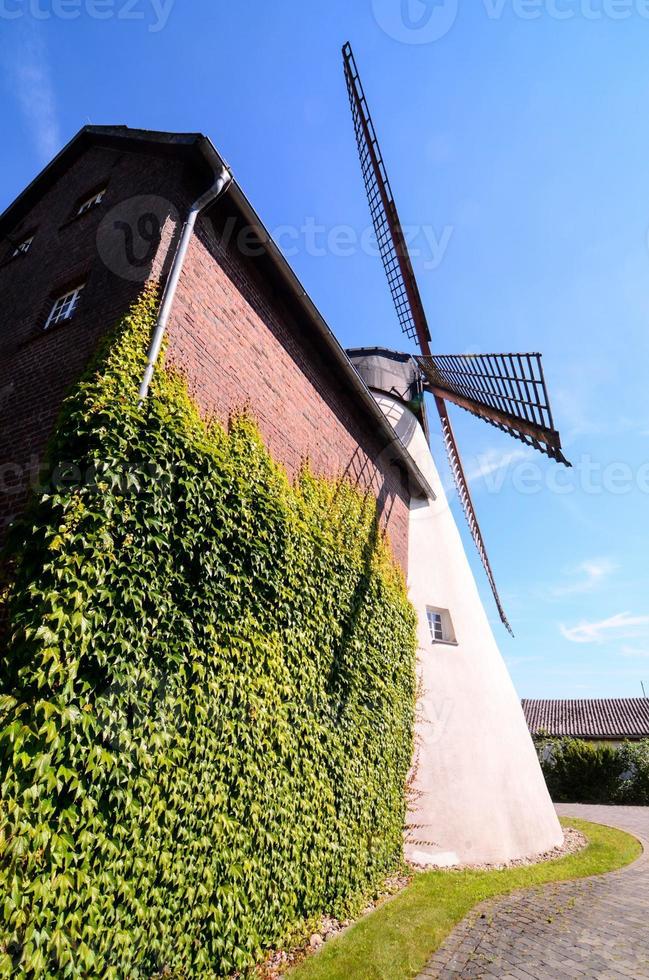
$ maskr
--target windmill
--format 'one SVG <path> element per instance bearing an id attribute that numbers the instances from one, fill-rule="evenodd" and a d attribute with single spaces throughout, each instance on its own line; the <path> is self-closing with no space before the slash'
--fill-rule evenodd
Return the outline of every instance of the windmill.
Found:
<path id="1" fill-rule="evenodd" d="M 562 453 L 560 436 L 554 425 L 540 354 L 471 354 L 439 355 L 432 352 L 430 331 L 389 180 L 351 46 L 347 42 L 343 48 L 344 69 L 363 178 L 380 253 L 402 333 L 418 345 L 420 352 L 413 358 L 420 374 L 421 388 L 432 395 L 440 418 L 442 435 L 456 489 L 503 623 L 513 635 L 499 596 L 446 404 L 453 403 L 566 466 L 571 466 Z"/>

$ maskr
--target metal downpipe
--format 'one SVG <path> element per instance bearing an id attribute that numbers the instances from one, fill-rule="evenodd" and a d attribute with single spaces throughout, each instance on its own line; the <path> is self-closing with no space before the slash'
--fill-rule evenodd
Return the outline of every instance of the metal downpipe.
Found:
<path id="1" fill-rule="evenodd" d="M 225 167 L 216 177 L 211 187 L 192 204 L 184 224 L 178 246 L 164 291 L 147 358 L 147 363 L 138 392 L 138 404 L 141 406 L 147 397 L 169 318 L 185 259 L 197 219 L 201 212 L 220 197 L 232 182 L 232 175 Z"/>

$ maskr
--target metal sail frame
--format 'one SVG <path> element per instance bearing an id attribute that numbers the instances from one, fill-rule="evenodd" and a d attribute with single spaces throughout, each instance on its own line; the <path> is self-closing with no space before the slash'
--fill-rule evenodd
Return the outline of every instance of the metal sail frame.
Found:
<path id="1" fill-rule="evenodd" d="M 559 435 L 554 426 L 539 355 L 433 355 L 430 346 L 431 336 L 396 205 L 351 45 L 347 42 L 343 48 L 344 69 L 362 174 L 381 256 L 398 318 L 403 332 L 420 346 L 421 355 L 415 358 L 430 391 L 434 396 L 450 467 L 469 528 L 483 565 L 503 624 L 513 634 L 500 599 L 445 402 L 451 401 L 555 459 L 570 466 L 562 453 Z"/>
<path id="2" fill-rule="evenodd" d="M 363 179 L 380 252 L 400 324 L 404 333 L 412 340 L 418 342 L 423 354 L 430 354 L 430 335 L 423 306 L 376 134 L 350 43 L 343 47 L 345 74 Z"/>
<path id="3" fill-rule="evenodd" d="M 503 607 L 493 574 L 468 484 L 455 438 L 451 425 L 445 401 L 436 396 L 435 401 L 440 417 L 443 439 L 449 462 L 450 468 L 459 498 L 472 536 L 482 563 L 502 622 L 510 634 L 514 636 L 513 631 Z"/>
<path id="4" fill-rule="evenodd" d="M 562 453 L 560 435 L 555 428 L 540 353 L 523 353 L 519 354 L 477 354 L 420 356 L 415 358 L 424 376 L 426 389 L 436 396 L 452 402 L 566 466 L 571 466 Z"/>

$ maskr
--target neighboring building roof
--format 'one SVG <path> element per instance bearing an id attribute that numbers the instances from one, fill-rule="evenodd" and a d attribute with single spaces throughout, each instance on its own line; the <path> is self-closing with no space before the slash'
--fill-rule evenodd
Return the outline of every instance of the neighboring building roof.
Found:
<path id="1" fill-rule="evenodd" d="M 522 706 L 530 732 L 534 735 L 541 733 L 553 736 L 569 736 L 586 738 L 623 739 L 649 738 L 649 698 L 628 698 L 624 699 L 561 700 L 522 700 Z"/>
<path id="2" fill-rule="evenodd" d="M 82 128 L 0 216 L 0 237 L 4 236 L 29 210 L 46 189 L 67 170 L 77 156 L 93 145 L 152 150 L 158 154 L 180 155 L 209 177 L 210 184 L 217 169 L 229 169 L 209 138 L 200 133 L 172 133 L 129 128 L 125 126 L 99 126 L 89 125 Z M 359 410 L 369 415 L 392 449 L 395 457 L 404 467 L 412 480 L 411 488 L 415 496 L 419 494 L 434 499 L 434 491 L 414 460 L 388 423 L 364 382 L 260 219 L 234 177 L 225 192 L 249 228 L 254 232 L 266 255 L 273 271 L 301 310 L 314 333 L 324 344 L 336 360 L 339 371 L 358 398 Z"/>

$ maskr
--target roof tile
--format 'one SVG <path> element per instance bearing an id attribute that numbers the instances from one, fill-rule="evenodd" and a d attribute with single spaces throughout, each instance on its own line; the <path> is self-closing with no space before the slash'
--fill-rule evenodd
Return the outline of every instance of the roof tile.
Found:
<path id="1" fill-rule="evenodd" d="M 541 700 L 522 699 L 522 706 L 530 732 L 536 734 L 543 732 L 553 736 L 569 736 L 591 738 L 649 738 L 649 698 L 629 698 L 625 699 Z"/>

